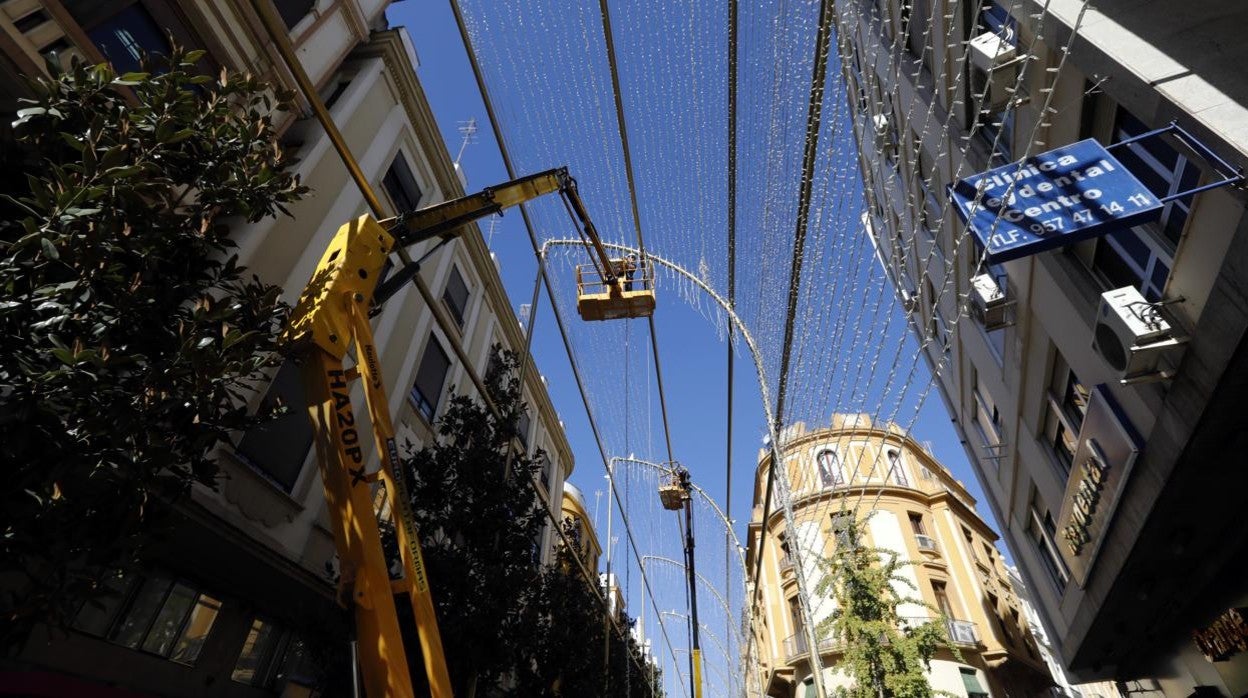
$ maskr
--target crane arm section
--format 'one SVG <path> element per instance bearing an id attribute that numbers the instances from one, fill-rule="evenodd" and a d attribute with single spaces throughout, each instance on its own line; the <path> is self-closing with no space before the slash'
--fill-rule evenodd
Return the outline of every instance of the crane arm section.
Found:
<path id="1" fill-rule="evenodd" d="M 478 192 L 379 221 L 394 237 L 394 249 L 403 249 L 434 238 L 450 239 L 465 225 L 547 194 L 560 192 L 597 257 L 595 262 L 604 283 L 613 284 L 617 283 L 617 271 L 598 234 L 579 195 L 576 182 L 564 167 L 539 172 L 486 188 Z M 379 307 L 419 272 L 419 265 L 409 264 L 400 269 L 376 288 L 375 301 Z"/>

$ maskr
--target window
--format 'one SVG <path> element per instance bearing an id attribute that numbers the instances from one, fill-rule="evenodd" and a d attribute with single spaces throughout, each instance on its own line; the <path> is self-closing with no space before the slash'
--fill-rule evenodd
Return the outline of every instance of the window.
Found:
<path id="1" fill-rule="evenodd" d="M 975 423 L 978 428 L 983 444 L 991 448 L 1000 445 L 1001 441 L 1002 427 L 1001 418 L 994 400 L 983 388 L 978 380 L 978 371 L 972 369 L 973 387 L 973 397 L 975 405 Z M 989 457 L 995 459 L 995 453 Z"/>
<path id="2" fill-rule="evenodd" d="M 259 618 L 253 618 L 248 634 L 231 675 L 232 681 L 262 688 L 279 688 L 285 682 L 295 682 L 310 687 L 315 684 L 316 667 L 311 658 L 305 641 L 294 633 L 270 621 Z"/>
<path id="3" fill-rule="evenodd" d="M 538 462 L 539 470 L 539 479 L 543 491 L 549 493 L 551 461 L 544 453 Z"/>
<path id="4" fill-rule="evenodd" d="M 294 28 L 304 16 L 305 16 L 311 11 L 315 4 L 315 0 L 274 0 L 275 5 L 287 28 Z"/>
<path id="5" fill-rule="evenodd" d="M 933 473 L 925 466 L 920 465 L 920 477 L 925 480 L 932 480 L 936 479 Z"/>
<path id="6" fill-rule="evenodd" d="M 963 682 L 968 698 L 989 698 L 989 694 L 980 683 L 975 669 L 966 667 L 960 667 L 960 671 Z"/>
<path id="7" fill-rule="evenodd" d="M 983 247 L 972 237 L 974 256 L 968 260 L 978 261 L 978 266 L 971 270 L 970 276 L 986 275 L 992 278 L 1003 297 L 1009 297 L 1008 274 L 1003 263 L 989 264 L 983 255 Z M 983 317 L 978 317 L 976 323 L 980 328 L 998 366 L 1003 364 L 1006 334 L 1004 324 L 993 329 L 989 329 L 985 323 Z"/>
<path id="8" fill-rule="evenodd" d="M 995 549 L 987 542 L 983 542 L 982 547 L 985 554 L 984 560 L 991 566 L 993 565 Z"/>
<path id="9" fill-rule="evenodd" d="M 430 336 L 418 370 L 416 379 L 410 395 L 420 413 L 432 422 L 437 411 L 443 387 L 450 365 L 450 360 L 434 336 Z"/>
<path id="10" fill-rule="evenodd" d="M 257 413 L 266 414 L 280 407 L 285 408 L 285 412 L 247 431 L 238 444 L 236 453 L 289 494 L 292 490 L 300 475 L 313 439 L 312 425 L 306 412 L 308 403 L 299 368 L 293 361 L 288 361 L 281 366 L 260 403 Z"/>
<path id="11" fill-rule="evenodd" d="M 87 35 L 118 73 L 134 72 L 141 69 L 140 60 L 144 53 L 159 54 L 168 54 L 170 47 L 164 31 L 141 2 L 133 4 L 87 28 Z M 80 11 L 74 15 L 83 16 L 84 12 Z"/>
<path id="12" fill-rule="evenodd" d="M 930 278 L 924 278 L 924 287 L 926 298 L 925 304 L 929 307 L 930 314 L 927 335 L 933 345 L 942 350 L 946 348 L 950 340 L 947 334 L 947 326 L 940 308 L 939 300 Z"/>
<path id="13" fill-rule="evenodd" d="M 955 619 L 947 593 L 945 582 L 933 581 L 932 586 L 937 603 L 937 607 L 940 613 L 947 619 Z"/>
<path id="14" fill-rule="evenodd" d="M 816 462 L 822 486 L 826 488 L 844 485 L 844 478 L 837 454 L 832 449 L 823 449 L 816 455 Z"/>
<path id="15" fill-rule="evenodd" d="M 1176 199 L 1165 204 L 1159 220 L 1103 237 L 1097 242 L 1091 268 L 1109 288 L 1135 285 L 1149 301 L 1161 300 L 1172 267 L 1176 250 L 1190 213 L 1191 197 L 1184 200 Z M 1199 167 L 1185 158 L 1161 138 L 1153 137 L 1113 149 L 1113 154 L 1159 199 L 1198 186 L 1201 175 Z M 1118 142 L 1152 130 L 1120 105 L 1115 114 L 1112 141 Z"/>
<path id="16" fill-rule="evenodd" d="M 84 632 L 101 637 L 115 644 L 157 655 L 188 666 L 194 665 L 221 608 L 219 600 L 167 575 L 155 574 L 144 577 L 113 572 L 108 574 L 104 584 L 108 592 L 100 606 L 89 602 L 82 607 L 74 621 L 74 627 Z"/>
<path id="17" fill-rule="evenodd" d="M 469 289 L 457 267 L 453 264 L 442 296 L 443 302 L 461 330 L 464 324 L 469 296 Z"/>
<path id="18" fill-rule="evenodd" d="M 1033 540 L 1043 564 L 1058 591 L 1062 591 L 1069 579 L 1069 574 L 1056 546 L 1056 526 L 1050 513 L 1037 499 L 1038 492 L 1033 490 L 1027 529 L 1028 536 Z"/>
<path id="19" fill-rule="evenodd" d="M 786 535 L 780 532 L 777 537 L 777 547 L 780 552 L 780 565 L 784 567 L 792 564 L 790 547 Z"/>
<path id="20" fill-rule="evenodd" d="M 396 156 L 384 177 L 382 184 L 392 203 L 396 215 L 418 209 L 422 194 L 410 167 L 401 151 Z"/>
<path id="21" fill-rule="evenodd" d="M 973 535 L 966 526 L 960 526 L 968 547 L 972 559 L 978 561 L 978 557 L 974 545 L 974 537 Z"/>
<path id="22" fill-rule="evenodd" d="M 527 450 L 529 443 L 531 424 L 531 417 L 528 411 L 524 409 L 521 413 L 517 421 L 517 436 Z"/>
<path id="23" fill-rule="evenodd" d="M 910 512 L 908 516 L 913 533 L 920 535 L 926 535 L 926 533 L 921 513 Z"/>
<path id="24" fill-rule="evenodd" d="M 903 487 L 908 487 L 909 484 L 899 452 L 895 450 L 887 450 L 887 456 L 889 463 L 889 469 L 886 480 Z"/>
<path id="25" fill-rule="evenodd" d="M 856 546 L 857 543 L 853 534 L 853 513 L 844 512 L 846 513 L 835 513 L 831 515 L 832 525 L 832 532 L 836 539 L 837 545 L 843 547 L 852 546 Z"/>
<path id="26" fill-rule="evenodd" d="M 1045 417 L 1044 436 L 1062 469 L 1062 474 L 1068 477 L 1072 466 L 1079 434 L 1090 397 L 1090 390 L 1081 382 L 1059 353 L 1055 359 L 1053 377 L 1047 397 L 1048 404 Z"/>
<path id="27" fill-rule="evenodd" d="M 930 48 L 935 39 L 931 34 L 931 28 L 932 8 L 930 0 L 912 0 L 908 3 L 902 2 L 903 31 L 908 33 L 907 41 L 909 51 L 914 58 L 916 63 L 927 67 Z"/>

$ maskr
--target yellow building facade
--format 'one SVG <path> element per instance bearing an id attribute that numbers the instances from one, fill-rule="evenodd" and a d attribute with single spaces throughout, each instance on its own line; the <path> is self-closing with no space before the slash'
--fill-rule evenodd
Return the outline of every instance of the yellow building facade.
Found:
<path id="1" fill-rule="evenodd" d="M 908 563 L 899 572 L 913 587 L 897 583 L 899 594 L 924 603 L 902 603 L 897 610 L 905 623 L 917 624 L 943 616 L 953 649 L 940 649 L 927 672 L 933 688 L 968 698 L 1038 695 L 1052 684 L 996 546 L 997 536 L 975 512 L 975 499 L 928 451 L 892 423 L 873 423 L 867 415 L 835 415 L 830 428 L 809 430 L 799 422 L 780 435 L 795 525 L 787 532 L 778 490 L 774 492 L 768 520 L 762 521 L 767 474 L 773 458 L 769 448 L 759 454 L 747 548 L 750 592 L 757 586 L 754 639 L 760 659 L 764 695 L 780 698 L 814 695 L 811 655 L 805 624 L 814 623 L 825 691 L 848 682 L 835 668 L 845 648 L 818 628 L 835 611 L 835 601 L 818 591 L 824 572 L 819 560 L 829 557 L 837 544 L 836 528 L 842 517 L 856 514 L 865 546 L 891 550 Z M 809 619 L 798 601 L 797 565 L 805 576 L 809 592 Z M 765 528 L 761 573 L 755 578 L 761 539 Z"/>
<path id="2" fill-rule="evenodd" d="M 602 550 L 583 495 L 579 489 L 566 481 L 563 486 L 561 505 L 561 519 L 566 524 L 570 522 L 575 528 L 575 535 L 569 537 L 570 541 L 579 546 L 578 555 L 589 571 L 596 573 Z M 558 536 L 552 536 L 552 545 L 560 542 Z"/>

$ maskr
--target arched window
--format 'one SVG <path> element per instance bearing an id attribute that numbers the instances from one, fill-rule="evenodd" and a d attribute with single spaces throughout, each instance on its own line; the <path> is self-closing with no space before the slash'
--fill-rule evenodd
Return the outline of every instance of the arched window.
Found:
<path id="1" fill-rule="evenodd" d="M 905 487 L 910 486 L 901 461 L 899 452 L 895 450 L 888 450 L 887 455 L 889 463 L 889 470 L 887 479 L 896 484 Z"/>
<path id="2" fill-rule="evenodd" d="M 844 480 L 837 454 L 832 449 L 823 449 L 816 455 L 816 464 L 818 469 L 821 482 L 823 487 L 834 487 L 844 485 Z"/>

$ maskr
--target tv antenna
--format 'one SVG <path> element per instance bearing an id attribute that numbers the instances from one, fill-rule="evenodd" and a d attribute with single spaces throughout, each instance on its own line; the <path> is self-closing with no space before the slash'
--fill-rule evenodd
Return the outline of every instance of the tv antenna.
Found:
<path id="1" fill-rule="evenodd" d="M 475 117 L 465 121 L 459 122 L 458 131 L 462 136 L 461 145 L 453 164 L 458 168 L 468 145 L 476 142 L 476 135 L 478 130 L 477 121 Z"/>

